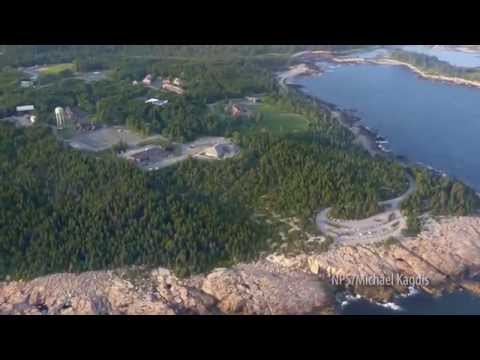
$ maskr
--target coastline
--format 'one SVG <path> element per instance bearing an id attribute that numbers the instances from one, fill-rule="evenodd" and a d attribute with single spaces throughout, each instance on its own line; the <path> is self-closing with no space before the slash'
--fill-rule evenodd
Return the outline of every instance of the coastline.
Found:
<path id="1" fill-rule="evenodd" d="M 413 65 L 408 63 L 393 59 L 379 59 L 377 60 L 367 60 L 367 63 L 370 63 L 382 65 L 393 65 L 402 66 L 406 67 L 421 77 L 425 79 L 436 81 L 446 82 L 464 86 L 475 87 L 480 88 L 480 81 L 467 80 L 462 78 L 452 77 L 440 75 L 434 75 L 426 73 Z"/>
<path id="2" fill-rule="evenodd" d="M 424 289 L 436 294 L 445 290 L 464 289 L 480 295 L 480 283 L 462 280 L 474 272 L 480 272 L 480 239 L 474 235 L 480 231 L 480 222 L 478 218 L 447 218 L 406 242 L 383 248 L 372 244 L 354 247 L 348 246 L 335 247 L 324 253 L 316 254 L 304 254 L 291 258 L 274 255 L 255 263 L 237 264 L 227 269 L 218 269 L 186 279 L 176 278 L 169 270 L 158 268 L 142 275 L 151 283 L 137 285 L 136 281 L 115 271 L 104 271 L 75 274 L 54 274 L 27 282 L 0 283 L 0 311 L 23 311 L 29 313 L 52 313 L 65 314 L 88 313 L 139 314 L 208 314 L 216 313 L 267 314 L 287 314 L 312 313 L 316 308 L 328 313 L 332 307 L 331 298 L 326 288 L 332 277 L 321 276 L 335 274 L 348 277 L 386 276 L 402 273 L 420 276 L 427 275 L 436 281 L 433 287 Z M 360 124 L 360 118 L 348 111 L 304 93 L 300 86 L 284 83 L 286 89 L 299 92 L 331 112 L 341 125 L 349 128 L 353 132 L 354 127 L 368 134 L 353 134 L 364 136 L 375 143 L 375 133 Z M 397 294 L 411 294 L 411 287 L 366 287 L 353 289 L 357 299 L 363 296 L 395 311 L 395 302 L 388 302 Z"/>
<path id="3" fill-rule="evenodd" d="M 298 76 L 317 75 L 321 74 L 322 72 L 320 68 L 314 64 L 300 63 L 301 64 L 294 65 L 288 68 L 288 70 L 282 72 L 277 74 L 278 82 L 282 89 L 287 90 L 287 86 L 295 85 L 291 82 Z"/>
<path id="4" fill-rule="evenodd" d="M 310 76 L 314 75 L 319 76 L 323 73 L 317 66 L 313 67 L 311 63 L 302 63 L 278 75 L 278 80 L 281 87 L 285 91 L 293 91 L 302 96 L 315 103 L 322 109 L 327 110 L 338 123 L 352 133 L 355 139 L 354 143 L 358 144 L 372 156 L 380 155 L 387 156 L 391 152 L 383 151 L 376 141 L 380 135 L 361 123 L 361 118 L 354 114 L 353 111 L 342 109 L 336 105 L 309 94 L 304 91 L 302 86 L 294 83 L 295 78 L 302 76 Z"/>
<path id="5" fill-rule="evenodd" d="M 317 97 L 306 93 L 301 85 L 294 84 L 293 79 L 298 76 L 308 76 L 308 74 L 295 74 L 289 78 L 288 90 L 294 91 L 315 102 L 322 108 L 337 116 L 339 123 L 349 129 L 359 141 L 359 134 L 355 132 L 355 128 L 365 131 L 364 137 L 375 146 L 377 154 L 381 154 L 385 156 L 390 156 L 403 165 L 420 166 L 438 175 L 447 175 L 427 165 L 409 161 L 400 155 L 382 151 L 376 141 L 382 137 L 361 124 L 361 119 L 350 111 L 340 109 L 337 105 L 329 103 Z M 480 297 L 480 284 L 477 280 L 473 281 L 469 274 L 470 272 L 477 273 L 479 268 L 476 264 L 470 263 L 471 267 L 467 266 L 468 270 L 463 269 L 452 275 L 448 272 L 438 271 L 442 279 L 429 286 L 419 288 L 425 292 L 434 296 L 457 291 L 466 291 Z M 410 290 L 406 288 L 375 286 L 358 286 L 344 290 L 353 292 L 353 294 L 378 303 L 382 306 L 389 303 L 397 296 L 401 296 Z M 327 281 L 331 279 L 331 271 L 337 271 L 341 274 L 348 274 L 347 268 L 352 264 L 344 264 L 336 269 L 332 266 L 334 261 L 340 261 L 346 254 L 341 254 L 337 257 L 333 255 L 334 260 L 330 259 L 320 265 L 315 265 L 315 260 L 309 260 L 310 271 L 319 274 L 323 280 Z M 415 67 L 395 61 L 385 63 L 356 58 L 347 58 L 339 62 L 372 63 L 407 66 L 413 71 Z M 425 262 L 426 266 L 430 267 L 433 265 L 422 257 L 412 253 L 417 258 L 415 261 Z M 364 245 L 352 246 L 340 246 L 340 250 L 354 248 L 363 249 Z M 480 234 L 480 227 L 475 225 L 471 228 L 476 234 Z M 406 241 L 418 241 L 426 236 L 420 235 Z M 478 215 L 465 219 L 465 221 L 478 221 Z M 317 255 L 328 257 L 336 249 L 332 249 L 324 254 Z M 457 228 L 453 234 L 457 236 L 461 236 L 462 231 Z M 449 222 L 456 219 L 455 217 L 448 217 L 441 221 Z M 367 261 L 358 261 L 358 267 L 370 262 Z M 369 248 L 375 249 L 375 244 L 365 245 Z M 418 74 L 427 77 L 430 76 L 419 71 Z M 382 262 L 385 254 L 379 255 Z M 381 265 L 378 273 L 373 273 L 373 276 L 380 274 Z M 442 77 L 433 79 L 443 81 Z M 435 272 L 439 270 L 434 265 Z M 451 264 L 452 268 L 458 264 Z M 355 273 L 356 269 L 349 270 Z M 367 147 L 363 144 L 364 148 L 368 151 Z M 464 265 L 457 265 L 461 268 Z M 352 254 L 348 254 L 351 259 Z"/>
<path id="6" fill-rule="evenodd" d="M 480 88 L 480 81 L 473 81 L 460 78 L 429 74 L 408 63 L 389 58 L 379 59 L 367 59 L 359 57 L 338 57 L 337 54 L 327 51 L 319 52 L 308 52 L 299 57 L 303 67 L 314 66 L 318 71 L 314 73 L 302 72 L 288 74 L 280 84 L 283 88 L 294 89 L 302 95 L 316 102 L 320 107 L 328 110 L 334 116 L 338 118 L 340 124 L 352 132 L 355 137 L 355 142 L 360 145 L 373 156 L 378 155 L 386 156 L 396 160 L 405 165 L 420 166 L 438 175 L 449 175 L 443 171 L 421 163 L 410 161 L 402 155 L 394 154 L 391 150 L 384 147 L 383 143 L 388 143 L 383 136 L 365 125 L 361 124 L 361 118 L 354 114 L 351 110 L 341 109 L 337 105 L 329 103 L 317 97 L 311 95 L 302 90 L 302 86 L 294 83 L 295 78 L 301 76 L 322 75 L 323 71 L 315 63 L 320 60 L 327 62 L 338 64 L 371 64 L 380 65 L 401 66 L 405 67 L 416 74 L 421 78 L 428 80 L 448 83 L 456 85 Z"/>
<path id="7" fill-rule="evenodd" d="M 480 88 L 480 81 L 469 80 L 462 78 L 443 75 L 438 75 L 430 74 L 409 63 L 389 58 L 371 59 L 367 59 L 359 57 L 344 58 L 340 57 L 336 57 L 331 54 L 329 55 L 331 56 L 319 57 L 319 59 L 339 64 L 372 64 L 383 65 L 402 66 L 407 68 L 422 78 L 429 80 L 450 83 L 457 85 L 459 85 Z"/>
<path id="8" fill-rule="evenodd" d="M 115 270 L 90 271 L 81 273 L 56 273 L 26 281 L 0 282 L 0 314 L 136 314 L 151 315 L 202 314 L 206 315 L 219 314 L 329 314 L 340 313 L 349 300 L 363 298 L 379 306 L 393 310 L 399 309 L 396 299 L 414 295 L 420 291 L 435 296 L 458 291 L 466 291 L 473 295 L 480 295 L 480 283 L 476 277 L 480 274 L 480 217 L 448 217 L 432 222 L 429 227 L 417 236 L 392 245 L 367 244 L 359 246 L 336 246 L 325 252 L 298 255 L 291 257 L 274 254 L 250 263 L 239 263 L 228 268 L 218 268 L 206 273 L 178 279 L 169 269 L 133 267 Z M 392 279 L 392 284 L 385 284 L 384 279 Z M 428 279 L 426 283 L 416 279 Z M 355 285 L 358 279 L 363 285 Z"/>

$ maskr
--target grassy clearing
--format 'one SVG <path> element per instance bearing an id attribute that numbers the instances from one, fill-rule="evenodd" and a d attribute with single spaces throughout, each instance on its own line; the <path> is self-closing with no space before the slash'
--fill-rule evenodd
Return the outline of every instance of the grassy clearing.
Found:
<path id="1" fill-rule="evenodd" d="M 43 67 L 45 68 L 40 69 L 40 72 L 45 75 L 52 74 L 57 74 L 61 72 L 66 70 L 70 70 L 74 71 L 75 70 L 74 65 L 73 63 L 62 63 L 64 64 L 59 64 Z"/>
<path id="2" fill-rule="evenodd" d="M 248 104 L 242 99 L 231 99 L 232 102 L 246 107 L 255 115 L 249 119 L 241 119 L 237 124 L 237 130 L 243 132 L 247 132 L 253 129 L 268 131 L 275 135 L 281 135 L 294 132 L 302 132 L 307 130 L 309 122 L 307 118 L 301 115 L 293 113 L 288 113 L 273 105 L 265 103 L 261 103 L 254 105 Z M 230 117 L 225 113 L 224 109 L 228 102 L 221 101 L 210 105 L 210 110 L 215 116 L 226 119 L 224 121 L 232 121 Z"/>
<path id="3" fill-rule="evenodd" d="M 262 129 L 266 129 L 276 135 L 293 132 L 299 132 L 307 130 L 308 124 L 308 120 L 304 116 L 297 114 L 284 112 L 277 108 L 269 104 L 261 104 L 255 107 L 255 110 L 262 115 L 260 120 L 256 126 Z"/>

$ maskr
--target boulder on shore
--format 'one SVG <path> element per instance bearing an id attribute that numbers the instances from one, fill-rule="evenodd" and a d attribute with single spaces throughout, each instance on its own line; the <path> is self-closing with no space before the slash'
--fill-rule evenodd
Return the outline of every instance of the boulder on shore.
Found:
<path id="1" fill-rule="evenodd" d="M 0 284 L 0 314 L 76 314 L 80 315 L 109 314 L 140 314 L 163 315 L 186 314 L 296 314 L 307 313 L 331 306 L 333 301 L 329 291 L 316 276 L 297 270 L 290 270 L 266 261 L 250 264 L 241 264 L 229 269 L 219 269 L 207 275 L 196 276 L 186 279 L 179 279 L 168 270 L 160 268 L 150 271 L 145 271 L 132 275 L 132 270 L 87 272 L 79 274 L 57 274 L 41 277 L 28 282 L 16 281 Z"/>

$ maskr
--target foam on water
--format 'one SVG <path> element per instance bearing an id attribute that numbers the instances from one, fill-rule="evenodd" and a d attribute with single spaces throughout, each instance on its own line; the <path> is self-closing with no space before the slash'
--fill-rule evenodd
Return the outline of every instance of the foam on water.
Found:
<path id="1" fill-rule="evenodd" d="M 389 302 L 385 303 L 373 302 L 377 305 L 394 311 L 404 311 L 404 309 L 400 306 L 397 304 L 393 302 Z"/>
<path id="2" fill-rule="evenodd" d="M 338 300 L 342 309 L 349 305 L 355 302 L 362 300 L 368 301 L 368 302 L 377 306 L 385 308 L 390 310 L 399 312 L 405 310 L 401 306 L 394 302 L 387 302 L 383 303 L 381 302 L 377 302 L 371 299 L 365 298 L 358 294 L 353 295 L 351 294 L 344 294 L 341 299 Z M 413 296 L 419 293 L 415 288 L 409 286 L 409 292 L 399 296 L 406 297 Z"/>
<path id="3" fill-rule="evenodd" d="M 420 291 L 413 286 L 409 286 L 408 289 L 408 293 L 404 294 L 400 294 L 399 296 L 403 298 L 405 298 L 409 297 L 414 296 L 420 293 Z"/>
<path id="4" fill-rule="evenodd" d="M 358 295 L 359 294 L 354 295 L 350 294 L 345 294 L 344 296 L 344 300 L 342 300 L 341 299 L 340 304 L 342 308 L 350 304 L 350 303 L 358 301 L 362 299 L 362 296 Z"/>

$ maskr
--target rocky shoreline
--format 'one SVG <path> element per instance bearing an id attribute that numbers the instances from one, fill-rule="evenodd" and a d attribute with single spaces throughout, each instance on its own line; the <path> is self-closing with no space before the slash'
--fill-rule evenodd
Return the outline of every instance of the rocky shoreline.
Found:
<path id="1" fill-rule="evenodd" d="M 296 77 L 300 76 L 313 75 L 317 75 L 322 73 L 322 71 L 316 64 L 312 63 L 301 63 L 291 66 L 286 70 L 277 74 L 278 82 L 281 88 L 286 89 L 290 86 L 297 86 L 291 82 Z"/>
<path id="2" fill-rule="evenodd" d="M 368 64 L 387 65 L 402 66 L 407 68 L 422 78 L 430 80 L 437 81 L 459 85 L 480 88 L 480 81 L 469 80 L 467 79 L 442 75 L 436 75 L 430 74 L 409 63 L 390 58 L 372 59 L 367 59 L 360 57 L 338 57 L 339 54 L 335 54 L 330 52 L 324 52 L 322 53 L 310 53 L 301 55 L 303 56 L 308 64 L 315 64 L 315 61 L 323 60 L 324 61 L 339 64 Z"/>
<path id="3" fill-rule="evenodd" d="M 254 263 L 237 265 L 227 269 L 216 269 L 208 274 L 195 276 L 181 280 L 165 268 L 149 269 L 133 268 L 114 271 L 100 271 L 77 274 L 55 274 L 38 278 L 27 282 L 19 281 L 0 283 L 0 314 L 18 314 L 37 315 L 44 314 L 67 315 L 98 315 L 107 314 L 146 315 L 175 315 L 190 314 L 205 315 L 232 314 L 267 315 L 284 314 L 333 313 L 334 299 L 328 284 L 318 280 L 317 276 L 297 269 L 293 269 L 265 260 L 261 260 Z"/>
<path id="4" fill-rule="evenodd" d="M 355 114 L 355 110 L 351 110 L 341 109 L 336 105 L 305 93 L 301 85 L 286 82 L 286 87 L 289 91 L 293 91 L 314 103 L 320 108 L 326 110 L 335 117 L 340 124 L 351 132 L 356 139 L 355 141 L 373 156 L 381 154 L 384 156 L 388 156 L 388 152 L 382 150 L 376 142 L 380 135 L 361 123 L 361 118 Z M 296 75 L 289 77 L 290 80 L 299 75 Z M 304 76 L 308 74 L 301 74 Z"/>
<path id="5" fill-rule="evenodd" d="M 344 246 L 336 245 L 327 252 L 286 257 L 282 255 L 271 255 L 255 262 L 217 269 L 209 273 L 181 279 L 165 268 L 150 269 L 132 268 L 113 271 L 100 271 L 77 274 L 54 274 L 27 281 L 0 282 L 0 314 L 151 314 L 160 315 L 193 314 L 333 314 L 340 309 L 334 294 L 346 289 L 353 293 L 381 302 L 388 302 L 396 295 L 407 293 L 412 286 L 433 294 L 460 289 L 480 295 L 480 282 L 473 279 L 480 274 L 480 217 L 448 217 L 431 220 L 417 237 L 406 239 L 394 244 L 375 244 Z M 356 285 L 351 279 L 377 279 L 370 284 Z M 392 284 L 379 284 L 386 279 L 394 279 Z M 340 278 L 343 282 L 335 283 Z"/>
<path id="6" fill-rule="evenodd" d="M 180 279 L 167 269 L 159 268 L 154 269 L 132 268 L 107 271 L 94 271 L 77 274 L 65 273 L 48 275 L 29 281 L 0 282 L 0 314 L 86 314 L 149 314 L 153 315 L 204 314 L 214 315 L 223 314 L 332 314 L 338 311 L 335 293 L 346 290 L 380 302 L 390 301 L 395 295 L 407 293 L 412 286 L 412 281 L 420 280 L 414 287 L 433 294 L 460 289 L 480 295 L 480 282 L 473 279 L 480 274 L 480 216 L 430 219 L 421 233 L 416 238 L 408 238 L 392 244 L 382 243 L 355 245 L 333 245 L 329 251 L 288 257 L 274 254 L 252 263 L 238 264 L 230 268 L 216 269 L 209 273 Z M 302 93 L 320 106 L 340 115 L 340 123 L 353 131 L 360 119 L 356 115 L 313 97 Z M 364 127 L 367 136 L 373 143 L 378 135 Z M 388 284 L 379 284 L 386 279 L 392 279 Z"/>
<path id="7" fill-rule="evenodd" d="M 390 258 L 393 253 L 385 252 L 375 253 L 376 245 L 372 245 L 361 246 L 343 247 L 336 253 L 331 251 L 308 259 L 311 272 L 316 273 L 325 280 L 331 280 L 332 276 L 339 276 L 344 279 L 355 279 L 378 276 L 383 277 L 394 277 L 403 274 L 412 277 L 425 275 L 420 271 L 412 270 L 406 271 L 400 267 L 394 271 L 390 268 L 391 272 L 385 272 L 383 266 L 403 261 L 399 258 Z M 477 252 L 467 265 L 459 258 L 457 267 L 454 262 L 440 263 L 431 270 L 436 275 L 428 286 L 419 287 L 427 293 L 438 295 L 445 291 L 466 290 L 480 296 L 480 282 L 471 279 L 480 273 L 480 260 L 475 262 L 480 253 Z M 377 139 L 385 140 L 373 131 L 358 123 L 362 120 L 350 111 L 340 109 L 334 105 L 307 94 L 300 88 L 291 89 L 299 92 L 304 96 L 315 102 L 321 107 L 331 112 L 340 114 L 340 123 L 350 129 L 358 137 L 358 133 L 354 132 L 355 127 L 359 128 L 371 143 L 375 144 L 377 152 L 387 155 L 378 148 Z M 407 293 L 410 287 L 397 284 L 393 286 L 365 286 L 357 285 L 343 287 L 353 293 L 381 302 L 390 301 L 394 296 Z M 437 237 L 444 240 L 453 241 L 456 236 L 462 236 L 467 233 L 469 241 L 480 241 L 480 223 L 477 216 L 460 220 L 456 218 L 447 218 L 442 220 L 445 227 L 449 221 L 456 221 L 465 222 L 466 227 L 450 225 L 454 228 L 448 228 L 447 234 L 448 238 Z M 346 263 L 339 262 L 335 268 L 329 264 L 328 256 L 337 259 L 344 260 L 360 254 L 363 250 L 373 258 L 355 259 L 351 267 Z M 444 259 L 445 255 L 435 254 L 430 261 L 414 255 L 420 263 L 430 264 L 430 266 L 440 259 Z M 365 272 L 355 272 L 359 266 L 371 267 L 375 260 L 379 261 L 377 271 Z M 362 63 L 373 62 L 359 58 L 347 58 L 344 62 Z M 423 231 L 414 241 L 432 238 Z M 402 243 L 391 249 L 402 249 L 409 251 Z M 397 156 L 395 157 L 404 164 L 409 163 L 407 159 Z M 450 268 L 443 272 L 440 270 L 444 264 L 449 264 Z M 460 250 L 456 248 L 451 254 L 454 258 Z M 473 243 L 471 254 L 477 249 L 477 244 Z M 323 60 L 330 54 L 321 54 Z M 424 167 L 434 172 L 436 171 L 425 165 Z M 429 250 L 433 252 L 443 248 Z M 416 250 L 416 245 L 411 247 Z M 406 242 L 407 246 L 412 243 Z"/>
<path id="8" fill-rule="evenodd" d="M 439 81 L 453 84 L 458 85 L 480 88 L 480 82 L 478 81 L 469 80 L 462 78 L 428 74 L 411 64 L 393 59 L 380 59 L 378 60 L 371 60 L 367 62 L 376 64 L 385 65 L 392 65 L 403 66 L 407 68 L 415 73 L 422 78 L 435 81 Z"/>

